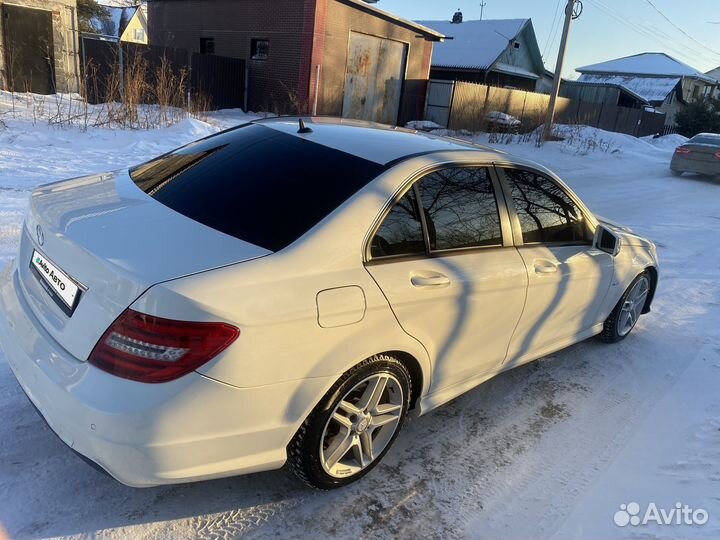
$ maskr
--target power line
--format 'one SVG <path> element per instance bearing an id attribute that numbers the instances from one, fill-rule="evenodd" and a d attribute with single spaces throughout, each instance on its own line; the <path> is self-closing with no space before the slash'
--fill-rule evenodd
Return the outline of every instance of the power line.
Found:
<path id="1" fill-rule="evenodd" d="M 700 59 L 711 65 L 716 62 L 693 48 L 676 42 L 671 38 L 664 40 L 657 36 L 657 29 L 652 31 L 633 23 L 632 21 L 617 14 L 615 10 L 606 5 L 601 0 L 591 0 L 592 3 L 603 13 L 633 31 L 662 45 L 667 49 L 672 51 L 676 55 L 684 58 L 689 62 L 694 62 Z"/>
<path id="2" fill-rule="evenodd" d="M 555 12 L 552 25 L 547 37 L 545 45 L 543 49 L 542 55 L 544 60 L 548 52 L 548 48 L 551 43 L 551 37 L 554 43 L 554 36 L 557 34 L 554 34 L 556 26 L 559 20 L 558 15 L 560 5 L 563 0 L 557 0 Z"/>
<path id="3" fill-rule="evenodd" d="M 691 40 L 719 57 L 720 57 L 720 53 L 708 47 L 704 44 L 697 40 L 674 22 L 659 9 L 652 0 L 645 0 L 648 4 L 670 24 L 684 35 Z"/>

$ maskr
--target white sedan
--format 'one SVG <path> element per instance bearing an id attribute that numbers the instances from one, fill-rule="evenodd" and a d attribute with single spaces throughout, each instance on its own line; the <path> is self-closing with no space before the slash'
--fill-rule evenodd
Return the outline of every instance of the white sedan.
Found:
<path id="1" fill-rule="evenodd" d="M 125 484 L 138 487 L 228 476 L 280 468 L 286 463 L 308 484 L 325 490 L 349 484 L 370 471 L 390 448 L 408 414 L 422 415 L 500 373 L 595 335 L 610 343 L 626 338 L 642 313 L 648 312 L 659 279 L 655 245 L 623 228 L 599 221 L 564 183 L 544 167 L 489 149 L 410 131 L 341 120 L 284 118 L 246 124 L 189 145 L 130 170 L 63 181 L 35 190 L 22 231 L 19 252 L 0 280 L 0 340 L 18 382 L 48 424 L 66 444 Z"/>

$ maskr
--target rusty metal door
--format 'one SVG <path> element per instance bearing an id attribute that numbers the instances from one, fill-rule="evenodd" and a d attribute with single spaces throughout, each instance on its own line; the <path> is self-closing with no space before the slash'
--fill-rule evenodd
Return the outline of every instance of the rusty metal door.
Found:
<path id="1" fill-rule="evenodd" d="M 405 75 L 407 52 L 407 44 L 391 40 L 363 34 L 351 32 L 349 45 L 343 107 L 343 117 L 365 120 L 389 124 L 397 124 Z"/>
<path id="2" fill-rule="evenodd" d="M 2 8 L 3 29 L 5 38 L 4 43 L 7 77 L 10 90 L 21 92 L 27 91 L 40 94 L 50 94 L 55 93 L 53 28 L 52 21 L 52 12 L 45 10 L 27 8 L 5 4 Z"/>

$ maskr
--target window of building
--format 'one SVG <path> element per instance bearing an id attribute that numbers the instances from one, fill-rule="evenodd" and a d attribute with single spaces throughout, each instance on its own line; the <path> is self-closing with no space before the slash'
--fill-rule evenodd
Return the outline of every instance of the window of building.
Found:
<path id="1" fill-rule="evenodd" d="M 422 226 L 414 190 L 412 189 L 395 204 L 374 236 L 371 245 L 371 257 L 381 257 L 402 255 L 425 254 L 425 247 Z"/>
<path id="2" fill-rule="evenodd" d="M 520 49 L 521 47 L 521 46 L 520 42 L 516 41 L 513 43 L 513 47 L 516 49 Z"/>
<path id="3" fill-rule="evenodd" d="M 251 58 L 257 60 L 264 60 L 268 59 L 269 55 L 269 40 L 265 39 L 251 39 Z"/>
<path id="4" fill-rule="evenodd" d="M 523 242 L 527 244 L 544 243 L 571 243 L 592 244 L 593 234 L 585 220 L 581 211 L 560 186 L 550 179 L 532 172 L 513 169 L 505 169 L 505 175 L 510 185 L 514 205 L 522 228 Z"/>
<path id="5" fill-rule="evenodd" d="M 215 38 L 203 37 L 200 40 L 200 54 L 215 54 Z"/>
<path id="6" fill-rule="evenodd" d="M 144 41 L 145 39 L 145 30 L 141 28 L 139 29 L 135 29 L 134 32 L 134 39 L 137 41 Z"/>
<path id="7" fill-rule="evenodd" d="M 698 85 L 694 86 L 692 92 L 692 96 L 693 98 L 697 98 L 699 94 L 700 88 Z"/>
<path id="8" fill-rule="evenodd" d="M 418 182 L 421 200 L 427 226 L 431 251 L 492 246 L 502 246 L 502 238 L 499 214 L 491 179 L 486 168 L 447 168 L 427 175 Z"/>

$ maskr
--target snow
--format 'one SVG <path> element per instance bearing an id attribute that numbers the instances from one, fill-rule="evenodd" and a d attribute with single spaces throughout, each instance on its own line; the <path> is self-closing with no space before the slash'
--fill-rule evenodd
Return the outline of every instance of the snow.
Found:
<path id="1" fill-rule="evenodd" d="M 720 233 L 719 182 L 691 176 L 673 178 L 667 169 L 675 145 L 685 140 L 677 135 L 640 139 L 581 126 L 559 126 L 555 132 L 566 140 L 537 147 L 531 137 L 502 136 L 495 147 L 539 162 L 558 172 L 598 214 L 626 225 L 656 241 L 661 259 L 661 283 L 652 313 L 642 318 L 632 335 L 616 346 L 590 340 L 500 376 L 422 418 L 410 420 L 382 464 L 358 484 L 330 493 L 310 491 L 282 471 L 193 484 L 137 490 L 126 488 L 89 467 L 57 439 L 30 407 L 0 352 L 0 525 L 11 538 L 63 537 L 116 539 L 249 538 L 324 538 L 328 537 L 517 539 L 720 538 L 720 392 L 720 245 L 715 239 Z M 187 119 L 172 127 L 146 131 L 49 127 L 45 121 L 33 122 L 29 109 L 11 115 L 0 97 L 0 185 L 0 264 L 6 264 L 14 254 L 29 191 L 37 185 L 62 178 L 135 164 L 196 138 L 252 118 L 237 110 L 210 114 L 206 121 Z M 634 503 L 670 508 L 677 502 L 708 511 L 711 520 L 705 525 L 615 527 L 613 517 L 622 504 Z M 474 142 L 490 144 L 491 135 L 458 135 Z"/>
<path id="2" fill-rule="evenodd" d="M 694 77 L 711 82 L 715 82 L 712 78 L 690 66 L 671 57 L 664 53 L 644 53 L 616 59 L 600 63 L 576 68 L 579 73 L 590 73 L 644 75 L 651 75 L 669 77 Z"/>
<path id="3" fill-rule="evenodd" d="M 509 42 L 516 37 L 529 21 L 529 19 L 501 19 L 499 20 L 471 20 L 458 24 L 454 24 L 449 21 L 417 21 L 421 24 L 452 38 L 434 45 L 432 61 L 433 66 L 479 69 L 488 69 L 506 49 Z"/>
<path id="4" fill-rule="evenodd" d="M 644 77 L 623 75 L 584 73 L 578 78 L 577 83 L 592 84 L 607 84 L 618 85 L 643 98 L 648 102 L 663 102 L 672 91 L 677 87 L 681 80 L 679 77 Z"/>
<path id="5" fill-rule="evenodd" d="M 404 126 L 409 129 L 426 131 L 438 129 L 442 129 L 442 126 L 432 121 L 426 120 L 420 121 L 410 121 Z"/>

